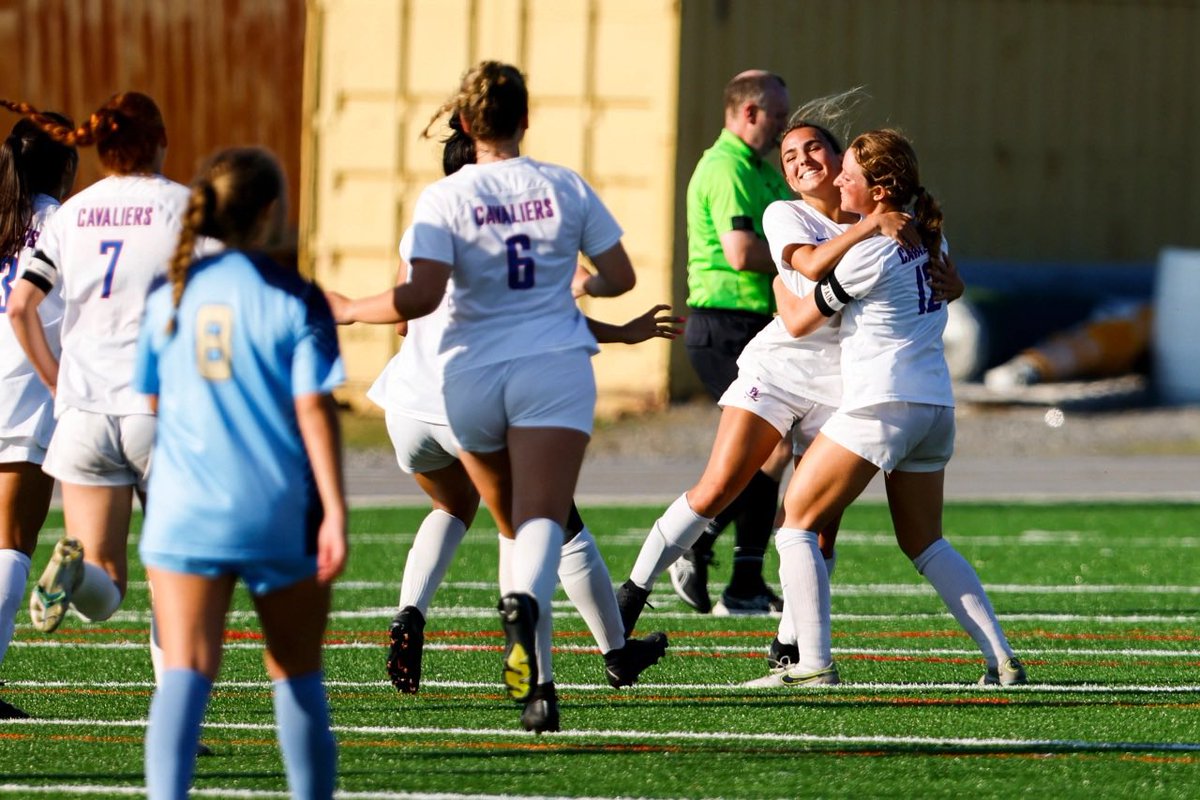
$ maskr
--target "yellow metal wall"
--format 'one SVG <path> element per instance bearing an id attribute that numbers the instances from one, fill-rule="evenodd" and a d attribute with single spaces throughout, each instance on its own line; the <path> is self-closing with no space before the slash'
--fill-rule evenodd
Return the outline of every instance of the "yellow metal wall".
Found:
<path id="1" fill-rule="evenodd" d="M 1200 177 L 1200 156 L 1191 141 L 1200 121 L 1200 3 L 1181 0 L 552 0 L 310 0 L 304 202 L 306 261 L 326 284 L 354 294 L 380 290 L 390 283 L 396 245 L 419 189 L 438 177 L 437 145 L 417 136 L 468 65 L 486 56 L 513 61 L 528 72 L 533 103 L 527 153 L 576 168 L 596 186 L 627 230 L 626 243 L 639 269 L 640 285 L 630 298 L 589 302 L 588 311 L 618 322 L 661 299 L 684 300 L 684 189 L 696 160 L 722 127 L 721 90 L 730 76 L 751 66 L 773 69 L 788 80 L 794 103 L 861 84 L 873 95 L 853 131 L 884 125 L 900 127 L 913 139 L 921 156 L 924 182 L 944 205 L 949 239 L 959 259 L 1063 262 L 1152 261 L 1164 244 L 1200 247 L 1199 205 L 1191 189 Z M 633 348 L 611 347 L 596 362 L 604 405 L 629 407 L 693 393 L 698 387 L 681 345 L 656 342 Z M 353 390 L 364 389 L 398 344 L 387 330 L 359 328 L 343 334 Z"/>
<path id="2" fill-rule="evenodd" d="M 377 292 L 392 284 L 397 243 L 421 188 L 440 176 L 440 146 L 419 136 L 437 107 L 455 90 L 463 70 L 484 57 L 514 62 L 527 73 L 531 92 L 531 126 L 523 148 L 527 154 L 577 169 L 597 190 L 626 230 L 624 242 L 638 268 L 639 286 L 626 298 L 586 301 L 585 310 L 603 320 L 621 322 L 670 296 L 671 221 L 674 174 L 677 29 L 675 4 L 667 0 L 603 0 L 563 2 L 559 0 L 310 0 L 306 159 L 304 263 L 326 286 L 354 295 Z M 609 346 L 596 360 L 602 411 L 661 403 L 666 397 L 668 344 L 656 340 L 635 347 Z M 355 401 L 399 345 L 389 327 L 343 329 L 342 342 L 349 375 L 348 396 Z"/>

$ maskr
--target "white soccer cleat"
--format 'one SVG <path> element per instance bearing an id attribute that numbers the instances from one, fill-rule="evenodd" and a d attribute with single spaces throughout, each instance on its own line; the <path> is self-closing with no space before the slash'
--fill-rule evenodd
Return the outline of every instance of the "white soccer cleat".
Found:
<path id="1" fill-rule="evenodd" d="M 839 674 L 835 663 L 827 667 L 816 671 L 803 671 L 796 667 L 773 670 L 766 676 L 743 683 L 742 686 L 748 688 L 769 688 L 827 686 L 832 686 L 840 683 Z"/>
<path id="2" fill-rule="evenodd" d="M 29 609 L 34 627 L 45 633 L 53 632 L 61 623 L 71 602 L 71 596 L 83 578 L 83 546 L 75 539 L 65 536 L 55 544 L 52 556 L 31 594 Z"/>

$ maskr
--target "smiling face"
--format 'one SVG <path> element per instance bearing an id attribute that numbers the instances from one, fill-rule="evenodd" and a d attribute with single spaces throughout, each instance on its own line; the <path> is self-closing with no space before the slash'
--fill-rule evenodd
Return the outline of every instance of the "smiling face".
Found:
<path id="1" fill-rule="evenodd" d="M 865 216 L 873 211 L 882 194 L 881 188 L 869 186 L 866 178 L 851 149 L 847 149 L 843 157 L 841 174 L 837 176 L 835 183 L 841 194 L 840 209 Z"/>
<path id="2" fill-rule="evenodd" d="M 801 196 L 819 195 L 834 189 L 834 182 L 841 170 L 841 157 L 818 129 L 805 126 L 794 129 L 785 135 L 781 148 L 781 163 L 785 177 L 790 187 Z"/>

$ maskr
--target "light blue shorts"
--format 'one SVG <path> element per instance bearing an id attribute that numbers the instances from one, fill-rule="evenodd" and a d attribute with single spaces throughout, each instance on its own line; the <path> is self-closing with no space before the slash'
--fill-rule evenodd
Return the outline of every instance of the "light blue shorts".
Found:
<path id="1" fill-rule="evenodd" d="M 149 552 L 141 552 L 141 560 L 145 566 L 171 572 L 201 576 L 207 578 L 218 578 L 228 575 L 235 575 L 243 580 L 252 595 L 267 595 L 315 575 L 317 570 L 316 555 L 288 559 L 275 559 L 265 560 L 260 558 L 230 559 L 220 559 Z"/>

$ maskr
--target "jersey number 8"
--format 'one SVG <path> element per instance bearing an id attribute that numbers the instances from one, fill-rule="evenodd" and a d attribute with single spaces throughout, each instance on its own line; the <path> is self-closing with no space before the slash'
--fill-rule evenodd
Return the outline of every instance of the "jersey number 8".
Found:
<path id="1" fill-rule="evenodd" d="M 223 381 L 232 378 L 232 343 L 233 309 L 228 305 L 209 304 L 200 307 L 197 312 L 195 334 L 195 352 L 198 371 L 201 377 L 211 381 Z"/>

